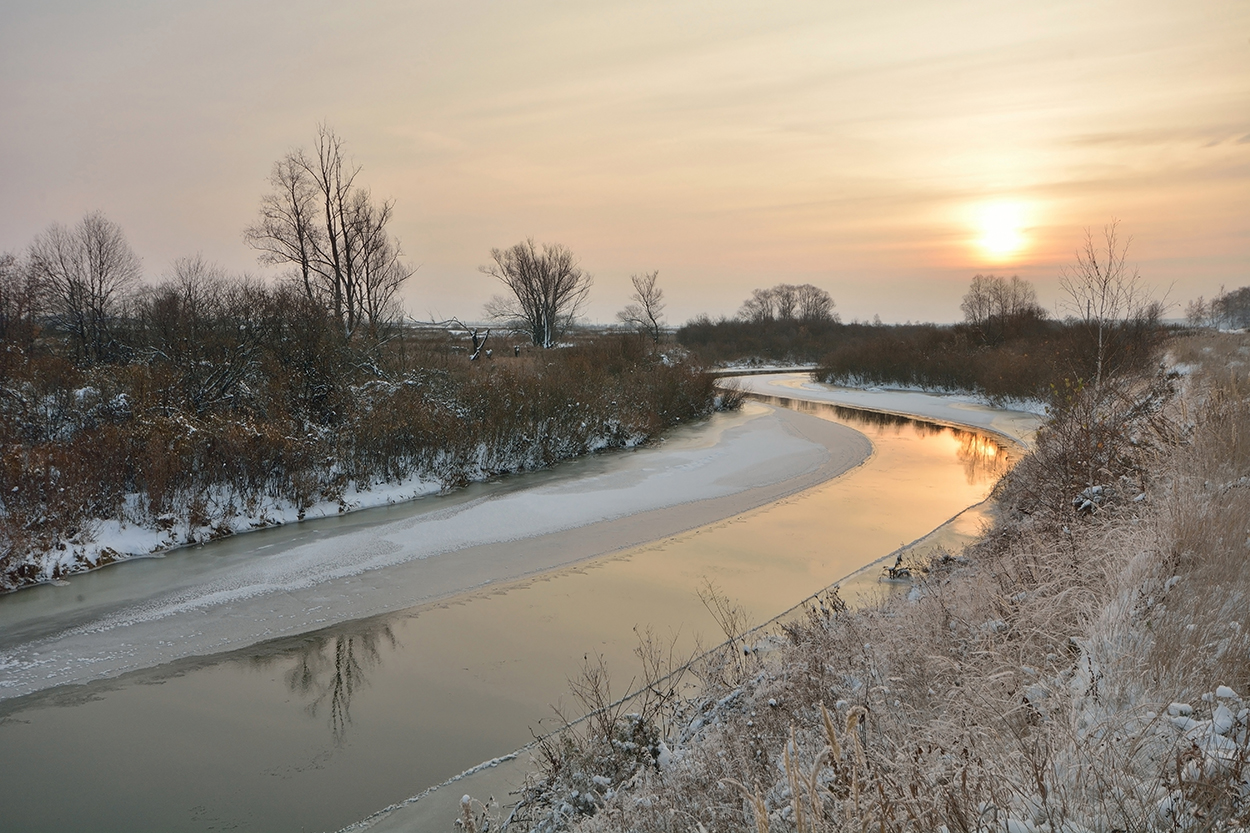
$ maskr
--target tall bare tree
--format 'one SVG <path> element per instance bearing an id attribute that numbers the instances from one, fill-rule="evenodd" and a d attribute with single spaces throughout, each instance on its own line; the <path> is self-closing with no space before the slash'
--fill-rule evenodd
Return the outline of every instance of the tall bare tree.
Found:
<path id="1" fill-rule="evenodd" d="M 654 343 L 658 344 L 663 330 L 663 311 L 665 307 L 662 290 L 657 285 L 658 271 L 632 275 L 631 280 L 634 290 L 630 304 L 617 314 L 618 320 L 650 336 Z"/>
<path id="2" fill-rule="evenodd" d="M 259 261 L 273 265 L 292 265 L 295 279 L 309 299 L 329 310 L 340 323 L 344 337 L 351 338 L 363 324 L 375 335 L 380 325 L 395 315 L 398 291 L 414 271 L 403 263 L 401 245 L 388 233 L 394 202 L 375 202 L 369 190 L 355 183 L 361 169 L 345 160 L 343 140 L 325 125 L 320 125 L 313 155 L 302 149 L 290 152 L 276 163 L 270 177 L 271 192 L 262 197 L 259 220 L 245 230 L 245 240 L 260 252 Z"/>
<path id="3" fill-rule="evenodd" d="M 1062 270 L 1061 285 L 1068 297 L 1065 305 L 1070 313 L 1087 325 L 1096 337 L 1095 384 L 1101 386 L 1109 351 L 1121 323 L 1158 317 L 1159 305 L 1151 299 L 1137 268 L 1128 266 L 1127 257 L 1131 237 L 1121 241 L 1118 229 L 1118 219 L 1103 227 L 1101 239 L 1096 238 L 1091 228 L 1085 228 L 1085 240 L 1076 254 L 1076 264 Z"/>
<path id="4" fill-rule="evenodd" d="M 141 261 L 128 244 L 120 227 L 98 212 L 92 212 L 71 228 L 55 223 L 36 237 L 30 248 L 30 266 L 33 278 L 44 287 L 57 323 L 69 333 L 80 360 L 88 362 L 104 361 L 116 357 L 118 347 L 113 331 L 115 320 L 126 295 L 138 282 L 141 272 Z"/>
<path id="5" fill-rule="evenodd" d="M 527 333 L 533 345 L 548 348 L 557 343 L 573 322 L 584 304 L 593 281 L 592 276 L 580 268 L 574 255 L 567 247 L 559 244 L 543 244 L 541 253 L 532 238 L 505 249 L 492 249 L 491 254 L 494 263 L 480 267 L 480 271 L 497 279 L 508 288 L 510 295 L 497 295 L 486 304 L 486 312 L 493 319 L 511 322 L 512 326 Z"/>

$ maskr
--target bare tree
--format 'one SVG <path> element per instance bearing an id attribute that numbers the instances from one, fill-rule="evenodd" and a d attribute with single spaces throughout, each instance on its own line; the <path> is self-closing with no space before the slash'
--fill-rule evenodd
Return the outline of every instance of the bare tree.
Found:
<path id="1" fill-rule="evenodd" d="M 797 299 L 797 309 L 799 320 L 806 322 L 831 322 L 836 321 L 838 317 L 834 311 L 836 305 L 829 293 L 825 290 L 810 284 L 803 284 L 795 288 Z"/>
<path id="2" fill-rule="evenodd" d="M 776 316 L 778 320 L 788 321 L 795 320 L 798 302 L 796 287 L 789 284 L 782 283 L 775 286 L 771 289 L 776 307 Z"/>
<path id="3" fill-rule="evenodd" d="M 296 280 L 309 299 L 331 311 L 349 339 L 363 323 L 376 335 L 379 326 L 395 314 L 398 291 L 414 271 L 403 264 L 401 246 L 387 232 L 394 202 L 375 203 L 368 189 L 355 185 L 360 168 L 345 161 L 343 140 L 325 125 L 319 127 L 314 156 L 299 148 L 276 162 L 270 177 L 271 192 L 262 197 L 259 221 L 245 229 L 244 239 L 260 252 L 261 263 L 294 266 Z"/>
<path id="4" fill-rule="evenodd" d="M 91 362 L 112 359 L 117 351 L 117 344 L 112 331 L 116 316 L 127 292 L 139 281 L 142 262 L 129 246 L 120 227 L 98 211 L 87 215 L 71 229 L 55 223 L 36 237 L 30 248 L 30 265 L 33 277 L 45 290 L 56 320 L 70 335 L 80 360 Z"/>
<path id="5" fill-rule="evenodd" d="M 631 275 L 631 281 L 635 291 L 631 297 L 632 302 L 616 315 L 622 323 L 635 327 L 638 331 L 648 334 L 657 345 L 663 330 L 663 311 L 665 307 L 663 300 L 663 290 L 657 286 L 658 270 L 653 272 Z"/>
<path id="6" fill-rule="evenodd" d="M 1084 244 L 1076 254 L 1076 264 L 1062 270 L 1061 286 L 1068 296 L 1066 304 L 1069 312 L 1088 326 L 1096 337 L 1095 384 L 1101 386 L 1109 350 L 1119 324 L 1126 321 L 1139 321 L 1159 315 L 1158 303 L 1153 303 L 1137 269 L 1128 265 L 1127 256 L 1131 237 L 1121 242 L 1118 231 L 1118 219 L 1103 227 L 1102 239 L 1098 240 L 1091 229 L 1086 228 Z"/>
<path id="7" fill-rule="evenodd" d="M 836 321 L 837 317 L 833 311 L 836 305 L 828 292 L 811 284 L 795 285 L 781 283 L 767 289 L 756 289 L 743 305 L 738 316 L 744 320 L 758 322 L 798 320 L 807 323 Z"/>
<path id="8" fill-rule="evenodd" d="M 532 238 L 505 249 L 492 249 L 493 264 L 480 267 L 480 271 L 497 279 L 505 285 L 511 294 L 494 296 L 486 305 L 486 313 L 493 319 L 507 321 L 515 328 L 528 334 L 533 345 L 548 348 L 557 343 L 575 319 L 585 301 L 593 281 L 592 276 L 580 268 L 572 252 L 561 244 L 544 244 L 540 253 Z"/>
<path id="9" fill-rule="evenodd" d="M 28 259 L 7 252 L 0 255 L 0 341 L 15 343 L 28 348 L 35 338 L 38 327 L 37 321 L 44 311 L 47 299 L 43 286 L 37 279 Z"/>

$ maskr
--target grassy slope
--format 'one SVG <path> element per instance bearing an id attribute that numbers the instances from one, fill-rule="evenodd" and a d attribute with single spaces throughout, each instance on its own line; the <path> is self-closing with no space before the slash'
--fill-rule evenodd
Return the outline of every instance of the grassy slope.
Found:
<path id="1" fill-rule="evenodd" d="M 623 708 L 547 744 L 522 816 L 536 829 L 576 828 L 583 831 L 1070 830 L 1226 829 L 1248 821 L 1250 787 L 1247 740 L 1250 670 L 1247 593 L 1250 589 L 1250 404 L 1245 399 L 1250 338 L 1209 335 L 1171 344 L 1173 359 L 1194 368 L 1188 377 L 1120 381 L 1098 395 L 1079 391 L 1000 489 L 1001 521 L 965 557 L 934 565 L 917 593 L 851 612 L 832 597 L 784 629 L 783 648 L 744 656 L 740 647 L 695 669 L 707 691 L 698 703 L 679 704 L 660 688 L 628 708 L 642 711 L 642 721 L 625 717 Z"/>

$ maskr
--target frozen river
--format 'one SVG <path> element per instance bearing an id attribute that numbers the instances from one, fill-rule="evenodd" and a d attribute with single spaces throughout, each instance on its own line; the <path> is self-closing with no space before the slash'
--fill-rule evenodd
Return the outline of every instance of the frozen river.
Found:
<path id="1" fill-rule="evenodd" d="M 653 447 L 599 456 L 437 498 L 249 535 L 75 577 L 67 586 L 42 587 L 0 599 L 0 830 L 333 830 L 526 742 L 545 722 L 586 654 L 600 653 L 628 684 L 637 627 L 672 636 L 682 650 L 717 631 L 693 593 L 709 579 L 761 622 L 983 499 L 1009 455 L 1000 436 L 840 411 L 829 405 L 758 403 L 680 430 Z M 943 403 L 957 413 L 936 417 L 1021 435 L 1029 419 L 931 397 L 913 406 L 856 404 L 919 413 Z M 832 395 L 794 375 L 750 379 L 761 392 L 815 401 Z"/>

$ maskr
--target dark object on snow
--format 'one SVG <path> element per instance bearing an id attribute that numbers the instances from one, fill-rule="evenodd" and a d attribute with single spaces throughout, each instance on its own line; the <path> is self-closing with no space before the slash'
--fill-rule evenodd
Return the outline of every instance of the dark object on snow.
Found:
<path id="1" fill-rule="evenodd" d="M 899 552 L 896 558 L 895 564 L 891 567 L 885 567 L 886 580 L 897 581 L 910 580 L 912 576 L 911 568 L 903 565 L 903 553 Z"/>

